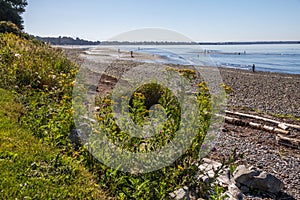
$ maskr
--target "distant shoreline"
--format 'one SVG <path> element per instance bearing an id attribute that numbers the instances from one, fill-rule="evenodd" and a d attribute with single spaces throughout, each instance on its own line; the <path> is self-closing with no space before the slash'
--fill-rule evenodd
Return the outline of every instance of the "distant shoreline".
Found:
<path id="1" fill-rule="evenodd" d="M 300 41 L 263 41 L 245 42 L 166 42 L 159 42 L 153 41 L 147 42 L 149 41 L 141 42 L 130 42 L 126 41 L 122 42 L 116 41 L 103 41 L 98 45 L 104 45 L 102 46 L 109 45 L 133 45 L 262 45 L 271 44 L 269 45 L 276 44 L 300 44 Z"/>
<path id="2" fill-rule="evenodd" d="M 300 41 L 253 41 L 231 42 L 194 42 L 190 41 L 186 42 L 182 42 L 158 41 L 139 41 L 135 42 L 127 41 L 91 41 L 85 40 L 78 38 L 74 39 L 70 37 L 43 37 L 35 36 L 38 40 L 55 45 L 72 45 L 76 46 L 85 45 L 89 46 L 100 45 L 249 45 L 270 44 L 300 44 Z"/>

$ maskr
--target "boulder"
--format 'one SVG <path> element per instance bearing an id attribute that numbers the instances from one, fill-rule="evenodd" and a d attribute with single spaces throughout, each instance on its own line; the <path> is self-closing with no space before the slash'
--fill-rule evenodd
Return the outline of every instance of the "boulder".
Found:
<path id="1" fill-rule="evenodd" d="M 262 172 L 254 168 L 247 168 L 243 165 L 239 166 L 238 166 L 233 175 L 234 181 L 235 181 L 237 186 L 241 189 L 242 187 L 242 191 L 246 191 L 245 188 L 249 188 L 250 190 L 254 190 L 254 189 L 258 190 L 275 194 L 277 194 L 284 186 L 283 182 L 274 176 L 266 172 Z"/>

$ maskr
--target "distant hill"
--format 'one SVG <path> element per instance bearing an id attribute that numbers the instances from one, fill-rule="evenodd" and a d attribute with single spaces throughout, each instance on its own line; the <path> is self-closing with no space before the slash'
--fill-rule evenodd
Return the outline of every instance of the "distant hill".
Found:
<path id="1" fill-rule="evenodd" d="M 256 41 L 252 42 L 200 42 L 197 44 L 204 45 L 247 45 L 264 44 L 300 44 L 300 41 Z"/>
<path id="2" fill-rule="evenodd" d="M 42 37 L 36 36 L 36 40 L 37 39 L 44 42 L 49 43 L 53 45 L 98 45 L 102 42 L 98 41 L 90 41 L 81 39 L 77 37 L 76 39 L 75 39 L 71 37 L 60 37 L 62 36 L 56 37 Z"/>
<path id="3" fill-rule="evenodd" d="M 180 42 L 160 41 L 146 41 L 142 42 L 116 41 L 91 41 L 85 40 L 78 38 L 74 39 L 71 37 L 61 37 L 63 36 L 55 37 L 42 37 L 36 36 L 37 39 L 53 45 L 106 45 L 243 45 L 264 44 L 300 44 L 300 41 L 262 41 L 246 42 L 248 41 L 242 42 Z"/>

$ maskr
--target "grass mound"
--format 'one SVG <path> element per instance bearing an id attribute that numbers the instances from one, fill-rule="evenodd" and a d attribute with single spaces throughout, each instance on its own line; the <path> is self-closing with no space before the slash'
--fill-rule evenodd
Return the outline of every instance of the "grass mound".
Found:
<path id="1" fill-rule="evenodd" d="M 56 149 L 40 142 L 38 138 L 34 137 L 29 131 L 19 126 L 17 122 L 20 115 L 23 111 L 22 105 L 14 102 L 14 95 L 6 90 L 0 89 L 0 142 L 0 175 L 1 179 L 0 184 L 0 199 L 87 199 L 106 199 L 104 194 L 94 180 L 93 175 L 88 172 L 85 168 L 81 166 L 75 158 L 63 155 Z"/>

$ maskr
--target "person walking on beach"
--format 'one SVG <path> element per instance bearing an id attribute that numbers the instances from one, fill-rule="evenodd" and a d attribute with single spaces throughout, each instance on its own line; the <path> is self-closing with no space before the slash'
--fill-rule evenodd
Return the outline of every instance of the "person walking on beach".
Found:
<path id="1" fill-rule="evenodd" d="M 252 67 L 252 72 L 255 72 L 255 64 L 253 64 Z"/>

